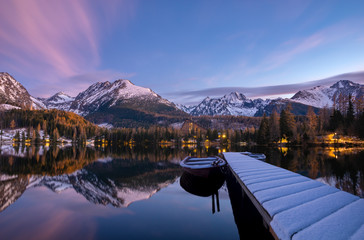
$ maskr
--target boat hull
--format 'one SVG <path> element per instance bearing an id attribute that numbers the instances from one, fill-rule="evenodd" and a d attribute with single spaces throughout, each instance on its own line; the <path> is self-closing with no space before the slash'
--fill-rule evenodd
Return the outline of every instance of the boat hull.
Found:
<path id="1" fill-rule="evenodd" d="M 226 161 L 220 158 L 216 157 L 202 158 L 186 157 L 185 159 L 181 161 L 180 165 L 182 166 L 185 171 L 196 176 L 205 177 L 203 178 L 208 178 L 222 175 L 222 173 L 221 168 L 226 165 Z"/>
<path id="2" fill-rule="evenodd" d="M 180 179 L 180 184 L 183 189 L 188 192 L 194 195 L 202 197 L 207 197 L 212 195 L 216 193 L 222 186 L 225 181 L 225 176 L 221 174 L 217 177 L 216 176 L 207 178 L 196 175 L 186 171 L 184 171 Z"/>

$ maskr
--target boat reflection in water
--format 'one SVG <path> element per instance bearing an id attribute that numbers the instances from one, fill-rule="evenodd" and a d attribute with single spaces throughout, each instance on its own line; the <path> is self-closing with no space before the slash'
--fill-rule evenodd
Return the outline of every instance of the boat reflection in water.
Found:
<path id="1" fill-rule="evenodd" d="M 180 179 L 180 184 L 183 189 L 189 193 L 202 197 L 212 197 L 212 213 L 215 214 L 215 197 L 216 199 L 216 208 L 218 212 L 220 211 L 218 190 L 221 188 L 225 181 L 225 176 L 223 173 L 223 169 L 226 165 L 226 161 L 218 157 L 209 157 L 203 158 L 191 157 L 187 157 L 179 163 L 183 167 L 184 171 Z"/>
<path id="2" fill-rule="evenodd" d="M 180 179 L 180 184 L 183 189 L 189 193 L 198 196 L 203 197 L 207 197 L 212 196 L 212 213 L 215 214 L 215 197 L 216 199 L 216 208 L 218 212 L 220 211 L 219 200 L 218 190 L 221 188 L 225 181 L 225 177 L 222 173 L 220 174 L 215 174 L 208 177 L 202 177 L 191 173 L 186 171 L 184 171 Z"/>
<path id="3" fill-rule="evenodd" d="M 235 222 L 241 239 L 245 239 L 247 237 L 254 236 L 254 239 L 274 239 L 265 225 L 262 217 L 256 209 L 254 205 L 234 177 L 227 165 L 226 161 L 217 157 L 199 158 L 191 158 L 187 157 L 179 164 L 185 169 L 180 179 L 180 184 L 183 189 L 189 193 L 202 197 L 207 197 L 212 196 L 212 213 L 215 214 L 215 202 L 217 211 L 219 212 L 219 199 L 218 190 L 226 183 Z M 256 154 L 248 152 L 242 153 L 260 160 L 265 160 L 265 154 Z M 219 161 L 220 166 L 216 164 L 210 164 L 215 161 Z M 220 162 L 221 159 L 224 162 Z"/>

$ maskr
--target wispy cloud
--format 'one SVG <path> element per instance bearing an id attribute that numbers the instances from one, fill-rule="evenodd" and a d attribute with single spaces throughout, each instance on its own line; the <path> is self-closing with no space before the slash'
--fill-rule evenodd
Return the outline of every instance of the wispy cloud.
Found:
<path id="1" fill-rule="evenodd" d="M 239 81 L 239 79 L 256 78 L 257 74 L 268 74 L 273 70 L 280 70 L 281 73 L 290 68 L 290 62 L 299 58 L 306 53 L 311 52 L 311 53 L 334 42 L 338 42 L 350 36 L 359 40 L 360 42 L 361 36 L 357 29 L 360 29 L 360 26 L 364 24 L 364 18 L 354 18 L 342 21 L 312 32 L 313 33 L 300 36 L 293 36 L 275 45 L 271 50 L 266 52 L 264 55 L 253 61 L 256 56 L 245 55 L 240 57 L 240 64 L 230 65 L 229 68 L 224 68 L 223 70 L 212 75 L 201 78 L 207 84 L 219 82 L 226 82 L 226 83 Z M 228 36 L 227 41 L 237 38 L 241 34 L 249 36 L 249 33 L 242 32 L 235 35 Z M 258 39 L 250 39 L 256 41 Z M 301 68 L 305 68 L 303 64 Z M 271 78 L 269 76 L 265 78 Z M 263 79 L 260 76 L 259 79 Z"/>
<path id="2" fill-rule="evenodd" d="M 3 69 L 3 71 L 14 71 L 24 75 L 32 74 L 37 81 L 41 81 L 45 84 L 57 83 L 61 79 L 68 78 L 89 72 L 95 72 L 100 63 L 99 47 L 103 30 L 112 24 L 112 18 L 119 16 L 130 16 L 131 8 L 129 2 L 110 0 L 105 4 L 83 0 L 65 0 L 59 1 L 37 0 L 14 0 L 12 1 L 3 1 L 0 10 L 0 65 L 8 69 Z"/>
<path id="3" fill-rule="evenodd" d="M 357 33 L 357 29 L 360 28 L 360 24 L 364 24 L 364 19 L 351 19 L 345 21 L 334 24 L 330 26 L 317 31 L 310 35 L 299 38 L 294 39 L 294 38 L 284 42 L 277 47 L 276 50 L 268 54 L 262 61 L 258 69 L 268 71 L 276 68 L 281 66 L 290 61 L 299 55 L 319 47 L 338 40 L 343 39 L 349 35 Z"/>
<path id="4" fill-rule="evenodd" d="M 246 88 L 244 87 L 229 87 L 209 88 L 200 90 L 192 91 L 185 91 L 166 93 L 162 95 L 172 98 L 178 103 L 191 104 L 195 104 L 200 102 L 204 98 L 208 96 L 211 97 L 219 97 L 232 92 L 239 92 L 250 98 L 266 98 L 272 96 L 286 96 L 290 94 L 293 94 L 299 91 L 311 88 L 317 86 L 328 86 L 340 80 L 348 80 L 352 81 L 356 83 L 364 84 L 364 70 L 359 72 L 354 72 L 342 74 L 330 77 L 323 79 L 294 84 L 276 85 L 257 87 Z"/>
<path id="5" fill-rule="evenodd" d="M 7 1 L 0 11 L 1 19 L 0 41 L 3 48 L 2 54 L 6 57 L 14 60 L 25 59 L 31 64 L 32 60 L 47 65 L 55 70 L 56 73 L 62 76 L 71 76 L 78 72 L 88 63 L 95 65 L 99 60 L 96 35 L 91 18 L 83 1 L 22 1 L 16 0 L 14 1 Z M 84 51 L 89 51 L 87 58 L 83 57 Z"/>
<path id="6" fill-rule="evenodd" d="M 305 52 L 314 48 L 318 46 L 322 43 L 324 42 L 324 37 L 320 34 L 315 34 L 303 40 L 295 46 L 291 48 L 284 51 L 281 50 L 273 53 L 266 58 L 263 62 L 266 66 L 265 70 L 270 70 L 282 65 L 283 64 L 287 62 L 297 55 Z"/>

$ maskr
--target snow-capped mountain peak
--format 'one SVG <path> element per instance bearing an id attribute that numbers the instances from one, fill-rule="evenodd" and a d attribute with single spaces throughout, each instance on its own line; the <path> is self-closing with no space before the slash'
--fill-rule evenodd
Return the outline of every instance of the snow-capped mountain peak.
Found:
<path id="1" fill-rule="evenodd" d="M 229 102 L 238 102 L 245 101 L 246 99 L 245 95 L 244 95 L 241 93 L 235 92 L 231 92 L 231 93 L 224 96 L 223 99 Z"/>
<path id="2" fill-rule="evenodd" d="M 57 93 L 51 97 L 47 99 L 47 102 L 60 103 L 69 102 L 74 100 L 74 98 L 63 92 L 59 92 Z"/>
<path id="3" fill-rule="evenodd" d="M 352 81 L 348 80 L 341 80 L 331 86 L 329 87 L 332 88 L 336 89 L 345 88 L 356 87 L 360 87 L 360 84 L 353 83 Z"/>
<path id="4" fill-rule="evenodd" d="M 120 79 L 113 82 L 97 82 L 88 87 L 86 90 L 81 92 L 74 98 L 63 92 L 59 92 L 48 98 L 35 98 L 31 96 L 23 86 L 7 73 L 0 73 L 0 110 L 5 111 L 16 108 L 29 109 L 55 109 L 73 112 L 82 116 L 86 116 L 92 113 L 91 121 L 98 123 L 113 123 L 117 121 L 124 125 L 123 118 L 126 111 L 132 120 L 127 122 L 127 124 L 147 124 L 158 120 L 154 116 L 162 114 L 163 116 L 175 115 L 185 116 L 184 112 L 179 110 L 173 103 L 163 98 L 150 89 L 133 84 L 130 80 Z M 138 119 L 148 115 L 148 123 L 140 123 Z"/>
<path id="5" fill-rule="evenodd" d="M 176 109 L 175 105 L 167 100 L 162 98 L 157 94 L 150 89 L 142 87 L 135 85 L 129 80 L 123 79 L 119 79 L 112 83 L 108 82 L 99 82 L 92 85 L 87 89 L 77 95 L 77 96 L 70 106 L 69 110 L 83 116 L 96 111 L 102 106 L 109 108 L 119 103 L 129 103 L 131 104 L 135 102 L 154 103 L 160 103 Z"/>
<path id="6" fill-rule="evenodd" d="M 247 99 L 242 93 L 234 92 L 229 93 L 231 94 L 227 94 L 220 98 L 213 98 L 207 97 L 199 104 L 192 109 L 190 106 L 191 111 L 190 112 L 191 115 L 199 116 L 200 115 L 234 115 L 249 116 L 253 116 L 257 113 L 259 109 L 269 104 L 270 100 L 254 99 L 256 100 Z"/>
<path id="7" fill-rule="evenodd" d="M 9 73 L 5 72 L 0 72 L 0 104 L 6 104 L 27 109 L 36 109 L 43 108 L 41 103 L 38 103 L 37 100 L 32 97 L 25 88 L 25 87 L 13 78 Z"/>
<path id="8" fill-rule="evenodd" d="M 334 84 L 329 87 L 323 86 L 318 86 L 307 90 L 303 90 L 296 93 L 291 99 L 296 102 L 320 108 L 325 107 L 332 107 L 335 101 L 338 101 L 339 96 L 347 97 L 350 95 L 355 98 L 364 96 L 364 85 L 361 85 L 348 80 L 340 80 Z"/>
<path id="9" fill-rule="evenodd" d="M 74 101 L 74 98 L 70 96 L 63 92 L 59 92 L 54 95 L 46 99 L 40 99 L 46 107 L 46 108 L 51 109 L 56 109 L 68 111 L 71 103 Z"/>
<path id="10" fill-rule="evenodd" d="M 117 88 L 118 90 L 119 96 L 125 98 L 129 98 L 141 96 L 145 96 L 152 95 L 156 97 L 158 97 L 159 96 L 150 89 L 151 88 L 146 88 L 134 85 L 130 80 L 122 79 L 115 81 L 112 85 L 112 90 Z"/>

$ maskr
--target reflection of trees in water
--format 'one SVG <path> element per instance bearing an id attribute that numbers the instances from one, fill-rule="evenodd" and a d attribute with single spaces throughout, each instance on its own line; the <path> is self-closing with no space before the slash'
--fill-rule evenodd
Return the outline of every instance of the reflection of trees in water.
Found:
<path id="1" fill-rule="evenodd" d="M 188 153 L 187 151 L 165 149 L 161 151 L 146 149 L 142 151 L 134 149 L 118 149 L 117 153 L 110 151 L 100 151 L 90 148 L 81 148 L 71 147 L 62 149 L 58 148 L 38 149 L 34 147 L 35 151 L 30 148 L 19 151 L 15 151 L 13 156 L 0 155 L 0 191 L 2 198 L 0 198 L 0 208 L 4 209 L 20 197 L 30 183 L 28 179 L 32 180 L 31 186 L 45 186 L 53 191 L 58 192 L 68 188 L 72 188 L 91 202 L 97 204 L 111 204 L 116 207 L 126 206 L 135 201 L 148 198 L 153 194 L 172 183 L 180 176 L 181 170 L 178 159 Z"/>
<path id="2" fill-rule="evenodd" d="M 142 189 L 144 187 L 157 187 L 161 182 L 165 182 L 175 178 L 181 174 L 181 169 L 178 163 L 171 162 L 166 160 L 162 161 L 154 162 L 144 158 L 140 160 L 131 159 L 120 156 L 107 163 L 99 162 L 95 162 L 85 167 L 85 170 L 94 173 L 97 177 L 105 182 L 111 180 L 117 187 L 129 187 L 138 189 Z"/>
<path id="3" fill-rule="evenodd" d="M 83 168 L 96 160 L 105 158 L 124 159 L 124 164 L 130 166 L 135 162 L 141 162 L 145 161 L 149 163 L 168 162 L 179 163 L 179 161 L 189 155 L 193 155 L 201 157 L 217 154 L 217 150 L 201 148 L 195 149 L 181 149 L 169 147 L 165 148 L 158 147 L 152 148 L 109 148 L 105 149 L 95 148 L 88 148 L 68 147 L 64 148 L 52 147 L 48 148 L 41 146 L 33 146 L 22 148 L 15 146 L 14 148 L 10 148 L 6 151 L 2 151 L 0 157 L 0 172 L 5 173 L 10 175 L 15 174 L 19 174 L 48 175 L 53 176 L 63 174 L 69 174 L 75 171 Z"/>
<path id="4" fill-rule="evenodd" d="M 103 149 L 70 147 L 66 148 L 58 148 L 28 147 L 9 151 L 13 154 L 5 154 L 4 150 L 0 156 L 0 172 L 6 177 L 0 179 L 0 206 L 3 210 L 19 197 L 25 190 L 30 181 L 34 181 L 33 175 L 43 179 L 43 185 L 57 192 L 59 188 L 55 185 L 51 185 L 52 181 L 72 187 L 90 201 L 104 204 L 123 205 L 134 200 L 126 198 L 132 194 L 148 196 L 174 181 L 181 173 L 181 169 L 177 163 L 187 155 L 202 157 L 218 154 L 218 150 L 213 148 L 206 149 L 202 148 L 194 149 L 163 148 L 159 147 L 151 148 L 114 148 Z M 353 153 L 335 150 L 335 156 L 332 150 L 319 148 L 292 148 L 288 149 L 266 148 L 240 148 L 236 151 L 248 151 L 267 154 L 267 162 L 299 173 L 308 177 L 322 181 L 343 190 L 363 197 L 364 187 L 364 162 L 359 160 L 364 159 L 364 151 Z M 88 190 L 87 186 L 94 186 Z M 97 189 L 94 193 L 92 189 Z"/>
<path id="5" fill-rule="evenodd" d="M 0 172 L 5 173 L 10 175 L 15 174 L 21 174 L 26 175 L 30 174 L 35 175 L 50 175 L 52 176 L 62 174 L 71 173 L 82 168 L 102 156 L 102 153 L 89 148 L 79 148 L 73 147 L 61 149 L 56 147 L 47 149 L 47 148 L 28 147 L 22 152 L 14 156 L 0 155 Z"/>
<path id="6" fill-rule="evenodd" d="M 97 148 L 95 149 L 102 151 L 107 155 L 116 158 L 131 159 L 139 161 L 146 160 L 153 162 L 165 161 L 178 162 L 187 156 L 192 155 L 199 157 L 212 156 L 219 154 L 217 148 L 191 148 L 163 147 L 159 146 L 149 147 L 143 147 L 139 146 L 131 148 L 126 147 L 122 148 L 118 147 L 113 147 L 115 148 L 110 147 L 105 149 Z"/>
<path id="7" fill-rule="evenodd" d="M 364 197 L 364 175 L 363 177 L 364 169 L 364 162 L 361 160 L 364 159 L 364 151 L 354 154 L 342 154 L 337 156 L 337 158 L 330 157 L 324 160 L 326 164 L 324 164 L 326 171 L 331 173 L 321 177 L 326 182 L 333 184 L 338 188 L 352 193 L 359 196 Z"/>
<path id="8" fill-rule="evenodd" d="M 364 162 L 360 160 L 364 158 L 364 151 L 352 152 L 347 151 L 332 157 L 332 149 L 316 148 L 294 148 L 288 149 L 283 152 L 279 149 L 269 148 L 271 149 L 261 149 L 261 151 L 267 155 L 267 162 L 294 171 L 311 178 L 320 180 L 330 185 L 354 194 L 363 197 L 364 187 L 364 179 L 363 175 L 364 171 Z"/>
<path id="9" fill-rule="evenodd" d="M 308 152 L 306 159 L 307 157 L 308 169 L 309 167 L 308 177 L 315 179 L 316 178 L 319 176 L 320 168 L 319 164 L 318 149 L 316 148 L 314 148 L 309 151 Z"/>
<path id="10" fill-rule="evenodd" d="M 330 185 L 354 194 L 363 197 L 364 187 L 364 160 L 364 149 L 354 148 L 345 148 L 335 149 L 331 148 L 305 147 L 278 148 L 274 147 L 236 147 L 233 151 L 247 151 L 259 153 L 264 153 L 267 157 L 266 162 L 301 174 L 308 177 L 322 181 Z"/>

